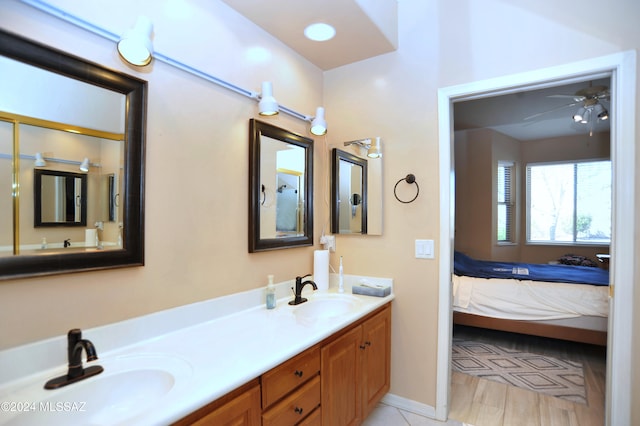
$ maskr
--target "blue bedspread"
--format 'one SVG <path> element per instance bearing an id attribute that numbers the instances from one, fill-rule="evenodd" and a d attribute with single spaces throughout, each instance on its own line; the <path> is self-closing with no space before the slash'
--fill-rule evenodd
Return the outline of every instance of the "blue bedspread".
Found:
<path id="1" fill-rule="evenodd" d="M 486 278 L 507 278 L 524 280 L 601 285 L 609 285 L 609 274 L 607 270 L 595 267 L 543 264 L 533 264 L 510 262 L 500 262 L 477 260 L 459 252 L 454 252 L 454 274 L 459 275 Z"/>

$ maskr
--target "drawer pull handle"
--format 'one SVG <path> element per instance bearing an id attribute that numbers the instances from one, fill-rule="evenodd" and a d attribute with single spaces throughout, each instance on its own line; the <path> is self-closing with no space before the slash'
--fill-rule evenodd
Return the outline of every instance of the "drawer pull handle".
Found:
<path id="1" fill-rule="evenodd" d="M 300 377 L 300 379 L 303 375 L 303 371 L 297 370 L 295 370 L 294 374 L 298 377 Z"/>
<path id="2" fill-rule="evenodd" d="M 296 413 L 301 415 L 303 412 L 303 408 L 297 407 L 294 410 Z"/>
<path id="3" fill-rule="evenodd" d="M 361 345 L 358 347 L 362 350 L 366 349 L 366 346 L 365 345 Z"/>
<path id="4" fill-rule="evenodd" d="M 366 341 L 365 344 L 365 345 L 370 346 L 371 346 L 371 342 L 370 341 Z"/>

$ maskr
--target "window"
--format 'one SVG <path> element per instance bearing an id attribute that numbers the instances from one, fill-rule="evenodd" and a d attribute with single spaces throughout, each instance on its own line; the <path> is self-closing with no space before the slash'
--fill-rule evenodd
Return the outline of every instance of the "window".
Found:
<path id="1" fill-rule="evenodd" d="M 611 239 L 611 195 L 612 173 L 610 161 L 580 162 L 527 165 L 527 242 L 540 243 L 590 243 L 609 244 Z"/>
<path id="2" fill-rule="evenodd" d="M 513 189 L 515 186 L 513 180 L 515 176 L 515 165 L 511 162 L 504 162 L 500 161 L 498 164 L 497 177 L 497 239 L 498 243 L 511 243 L 515 241 L 514 237 L 514 196 Z"/>

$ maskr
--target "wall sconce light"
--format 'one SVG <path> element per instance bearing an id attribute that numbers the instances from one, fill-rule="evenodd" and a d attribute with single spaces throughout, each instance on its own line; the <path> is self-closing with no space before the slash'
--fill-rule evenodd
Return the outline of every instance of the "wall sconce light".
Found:
<path id="1" fill-rule="evenodd" d="M 367 156 L 373 159 L 382 158 L 381 146 L 381 142 L 380 137 L 376 137 L 374 143 L 372 143 L 372 139 L 368 138 L 369 139 L 356 140 L 352 141 L 344 142 L 344 146 L 357 145 L 367 150 Z"/>
<path id="2" fill-rule="evenodd" d="M 381 144 L 381 139 L 380 137 L 376 137 L 374 143 L 372 143 L 368 150 L 367 156 L 370 158 L 380 158 L 382 157 Z"/>
<path id="3" fill-rule="evenodd" d="M 40 152 L 37 152 L 35 155 L 35 163 L 34 163 L 36 167 L 44 167 L 46 166 L 46 162 Z"/>
<path id="4" fill-rule="evenodd" d="M 313 134 L 319 136 L 325 135 L 327 132 L 327 125 L 324 114 L 326 113 L 323 107 L 318 107 L 316 111 L 316 116 L 310 119 L 311 122 L 310 131 Z"/>
<path id="5" fill-rule="evenodd" d="M 279 107 L 277 102 L 273 95 L 272 83 L 267 81 L 262 83 L 262 92 L 260 96 L 259 107 L 259 114 L 265 116 L 277 115 L 279 111 Z"/>
<path id="6" fill-rule="evenodd" d="M 86 173 L 88 172 L 90 167 L 89 160 L 89 159 L 85 157 L 79 167 L 80 171 Z"/>
<path id="7" fill-rule="evenodd" d="M 137 18 L 135 26 L 131 29 L 125 32 L 120 40 L 117 44 L 117 49 L 122 59 L 131 64 L 137 66 L 145 66 L 149 64 L 153 57 L 153 45 L 151 41 L 151 35 L 153 31 L 153 24 L 147 17 L 141 16 Z"/>

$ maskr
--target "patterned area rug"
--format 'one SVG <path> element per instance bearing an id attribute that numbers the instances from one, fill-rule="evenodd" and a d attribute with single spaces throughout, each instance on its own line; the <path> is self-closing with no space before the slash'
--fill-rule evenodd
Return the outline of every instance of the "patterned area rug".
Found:
<path id="1" fill-rule="evenodd" d="M 454 370 L 478 377 L 546 394 L 571 401 L 586 404 L 586 393 L 582 363 L 558 359 L 546 356 L 513 350 L 489 344 L 463 340 L 454 338 L 452 349 L 452 366 Z"/>

